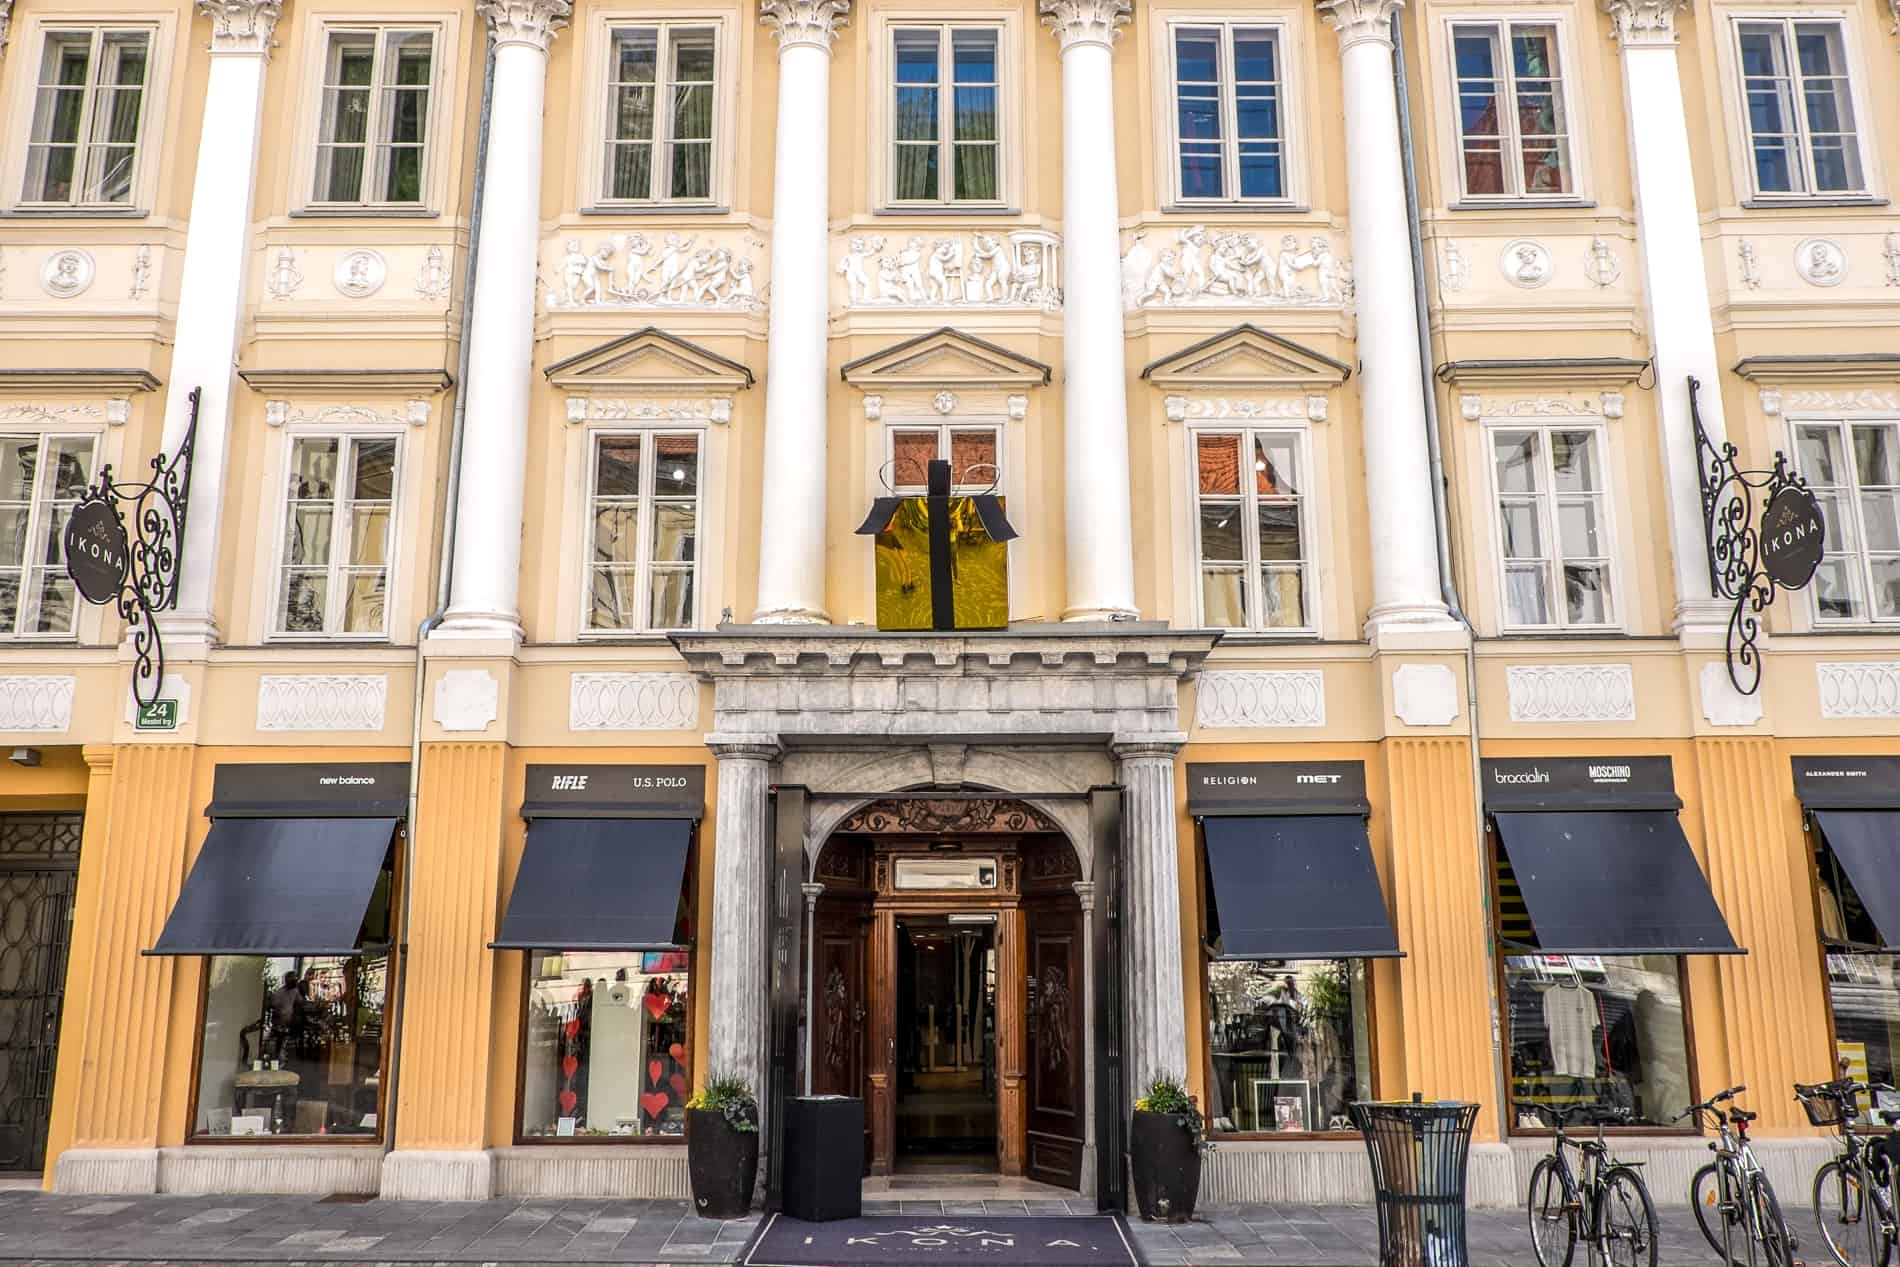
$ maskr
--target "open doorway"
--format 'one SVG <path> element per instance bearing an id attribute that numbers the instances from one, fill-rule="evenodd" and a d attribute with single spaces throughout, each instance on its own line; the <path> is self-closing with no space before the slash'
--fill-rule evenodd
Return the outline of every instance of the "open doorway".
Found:
<path id="1" fill-rule="evenodd" d="M 979 1171 L 997 1167 L 996 991 L 997 987 L 996 915 L 988 913 L 906 916 L 897 919 L 896 1027 L 897 1057 L 895 1141 L 897 1169 Z"/>

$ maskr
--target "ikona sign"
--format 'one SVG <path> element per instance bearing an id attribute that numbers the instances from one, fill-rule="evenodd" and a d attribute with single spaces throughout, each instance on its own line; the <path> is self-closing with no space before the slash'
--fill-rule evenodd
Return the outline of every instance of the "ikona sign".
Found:
<path id="1" fill-rule="evenodd" d="M 68 518 L 63 541 L 68 573 L 83 597 L 91 604 L 104 604 L 116 600 L 122 592 L 129 566 L 129 549 L 126 531 L 116 505 L 106 500 L 81 502 Z"/>
<path id="2" fill-rule="evenodd" d="M 1790 485 L 1782 488 L 1770 499 L 1763 513 L 1760 538 L 1761 563 L 1764 571 L 1780 587 L 1799 590 L 1807 585 L 1821 561 L 1825 539 L 1825 524 L 1816 499 L 1807 489 Z"/>

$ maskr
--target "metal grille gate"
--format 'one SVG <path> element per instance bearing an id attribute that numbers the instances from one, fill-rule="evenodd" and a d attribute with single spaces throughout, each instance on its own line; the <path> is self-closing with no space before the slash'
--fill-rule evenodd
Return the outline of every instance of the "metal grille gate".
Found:
<path id="1" fill-rule="evenodd" d="M 83 821 L 80 814 L 0 814 L 0 1170 L 39 1171 L 44 1163 L 70 936 L 70 922 Z"/>

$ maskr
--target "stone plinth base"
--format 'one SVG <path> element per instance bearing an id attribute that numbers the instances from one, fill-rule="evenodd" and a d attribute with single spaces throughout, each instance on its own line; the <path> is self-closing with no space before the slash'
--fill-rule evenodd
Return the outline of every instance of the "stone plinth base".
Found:
<path id="1" fill-rule="evenodd" d="M 495 1171 L 493 1155 L 486 1150 L 444 1151 L 395 1149 L 384 1157 L 380 1178 L 380 1196 L 386 1200 L 476 1201 L 490 1199 L 495 1193 L 494 1183 Z"/>
<path id="2" fill-rule="evenodd" d="M 687 1198 L 690 1194 L 686 1147 L 682 1144 L 648 1145 L 502 1148 L 493 1151 L 495 1195 L 501 1197 L 647 1198 Z"/>
<path id="3" fill-rule="evenodd" d="M 157 1148 L 127 1148 L 123 1149 L 67 1149 L 59 1155 L 55 1168 L 53 1190 L 63 1193 L 114 1195 L 148 1195 L 158 1192 L 159 1154 Z"/>
<path id="4" fill-rule="evenodd" d="M 158 1192 L 170 1194 L 197 1195 L 220 1193 L 294 1194 L 376 1194 L 384 1155 L 379 1145 L 298 1145 L 166 1147 L 158 1151 Z"/>

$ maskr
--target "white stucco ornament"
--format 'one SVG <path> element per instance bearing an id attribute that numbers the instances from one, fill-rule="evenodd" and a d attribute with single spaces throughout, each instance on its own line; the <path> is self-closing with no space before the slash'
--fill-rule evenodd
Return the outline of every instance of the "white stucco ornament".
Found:
<path id="1" fill-rule="evenodd" d="M 1803 240 L 1796 248 L 1794 261 L 1797 272 L 1808 284 L 1824 287 L 1837 286 L 1845 280 L 1848 270 L 1848 262 L 1844 251 L 1835 241 L 1819 238 Z"/>
<path id="2" fill-rule="evenodd" d="M 240 53 L 267 54 L 282 7 L 282 0 L 198 0 L 198 8 L 212 23 L 212 51 L 219 53 Z"/>
<path id="3" fill-rule="evenodd" d="M 555 244 L 546 303 L 555 309 L 670 308 L 726 309 L 753 313 L 762 307 L 754 250 L 763 244 L 749 235 L 720 237 L 671 231 L 658 239 L 636 232 L 597 240 L 590 245 L 579 238 L 567 238 Z"/>
<path id="4" fill-rule="evenodd" d="M 339 293 L 351 298 L 365 298 L 379 291 L 387 278 L 387 266 L 383 256 L 374 250 L 358 249 L 346 253 L 338 259 L 333 271 L 333 282 Z"/>
<path id="5" fill-rule="evenodd" d="M 1392 679 L 1393 712 L 1407 726 L 1444 726 L 1456 720 L 1459 713 L 1457 678 L 1448 666 L 1436 664 L 1406 664 L 1394 671 Z"/>
<path id="6" fill-rule="evenodd" d="M 1022 229 L 1005 234 L 987 232 L 907 235 L 901 242 L 880 234 L 856 233 L 846 236 L 834 272 L 845 280 L 845 304 L 851 308 L 872 307 L 950 308 L 961 307 L 1026 307 L 1053 311 L 1061 307 L 1059 238 L 1044 230 Z"/>
<path id="7" fill-rule="evenodd" d="M 1345 305 L 1352 288 L 1349 265 L 1334 252 L 1329 236 L 1315 233 L 1303 241 L 1293 233 L 1282 234 L 1276 250 L 1259 233 L 1212 230 L 1202 224 L 1176 230 L 1172 244 L 1149 244 L 1145 230 L 1132 232 L 1121 261 L 1124 306 L 1129 310 L 1158 307 L 1219 307 L 1224 308 L 1337 307 Z"/>
<path id="8" fill-rule="evenodd" d="M 492 674 L 482 669 L 447 670 L 435 684 L 433 718 L 445 732 L 479 732 L 485 730 L 498 716 L 499 684 Z"/>
<path id="9" fill-rule="evenodd" d="M 782 49 L 799 45 L 808 45 L 827 51 L 831 49 L 837 31 L 847 21 L 850 7 L 848 0 L 761 0 L 759 21 L 772 27 Z"/>
<path id="10" fill-rule="evenodd" d="M 1760 722 L 1763 716 L 1763 704 L 1758 694 L 1744 695 L 1734 687 L 1725 664 L 1712 662 L 1703 666 L 1699 676 L 1700 695 L 1704 717 L 1711 726 L 1724 727 L 1752 726 Z"/>
<path id="11" fill-rule="evenodd" d="M 451 276 L 447 255 L 443 246 L 436 244 L 430 246 L 415 278 L 415 292 L 419 298 L 435 300 L 447 297 L 451 288 Z"/>
<path id="12" fill-rule="evenodd" d="M 572 11 L 570 0 L 477 0 L 476 11 L 488 21 L 497 46 L 524 45 L 545 52 L 550 48 L 554 35 L 567 25 Z"/>
<path id="13" fill-rule="evenodd" d="M 41 287 L 52 297 L 63 299 L 76 297 L 89 288 L 95 276 L 96 268 L 93 258 L 88 252 L 75 248 L 68 248 L 56 252 L 47 258 L 40 271 Z"/>
<path id="14" fill-rule="evenodd" d="M 1132 0 L 1040 0 L 1039 9 L 1043 23 L 1053 31 L 1064 50 L 1079 44 L 1112 45 L 1119 35 L 1119 28 L 1131 20 Z"/>
<path id="15" fill-rule="evenodd" d="M 1740 280 L 1747 289 L 1760 289 L 1761 279 L 1758 259 L 1755 247 L 1749 239 L 1743 238 L 1738 241 L 1737 251 L 1739 264 Z"/>
<path id="16" fill-rule="evenodd" d="M 1528 289 L 1540 287 L 1550 280 L 1555 268 L 1550 251 L 1540 243 L 1525 238 L 1507 242 L 1500 255 L 1500 268 L 1506 280 L 1515 286 Z"/>
<path id="17" fill-rule="evenodd" d="M 1585 274 L 1595 287 L 1606 290 L 1620 279 L 1622 272 L 1621 265 L 1609 243 L 1600 235 L 1595 235 L 1592 239 L 1588 258 L 1585 265 Z"/>
<path id="18" fill-rule="evenodd" d="M 1454 292 L 1460 292 L 1466 289 L 1471 279 L 1470 262 L 1456 241 L 1448 240 L 1444 245 L 1440 283 L 1443 290 Z"/>

